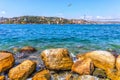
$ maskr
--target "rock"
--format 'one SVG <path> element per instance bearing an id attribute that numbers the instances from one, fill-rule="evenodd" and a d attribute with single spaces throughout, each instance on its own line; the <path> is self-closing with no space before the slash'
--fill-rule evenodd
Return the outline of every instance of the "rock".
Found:
<path id="1" fill-rule="evenodd" d="M 80 75 L 73 73 L 71 73 L 67 75 L 65 80 L 81 80 L 81 76 Z"/>
<path id="2" fill-rule="evenodd" d="M 63 48 L 60 48 L 56 49 L 51 49 L 45 50 L 41 53 L 41 57 L 44 62 L 46 67 L 51 70 L 70 70 L 73 64 L 73 61 L 69 54 L 68 50 Z"/>
<path id="3" fill-rule="evenodd" d="M 5 80 L 5 76 L 0 76 L 0 80 Z"/>
<path id="4" fill-rule="evenodd" d="M 73 80 L 73 78 L 72 74 L 68 74 L 66 77 L 66 80 Z"/>
<path id="5" fill-rule="evenodd" d="M 106 70 L 107 77 L 111 79 L 112 80 L 120 80 L 120 76 L 118 76 L 117 72 L 113 69 L 110 69 Z"/>
<path id="6" fill-rule="evenodd" d="M 101 79 L 94 76 L 88 75 L 75 76 L 71 74 L 70 73 L 67 77 L 66 75 L 66 80 L 110 80 L 108 79 Z"/>
<path id="7" fill-rule="evenodd" d="M 72 69 L 72 71 L 80 74 L 81 75 L 89 75 L 93 72 L 94 68 L 94 66 L 92 60 L 89 58 L 85 58 L 87 59 L 77 61 L 73 64 Z"/>
<path id="8" fill-rule="evenodd" d="M 65 80 L 67 75 L 71 72 L 69 71 L 50 71 L 51 75 L 51 80 Z"/>
<path id="9" fill-rule="evenodd" d="M 76 57 L 78 60 L 82 60 L 85 59 L 85 54 L 77 54 Z"/>
<path id="10" fill-rule="evenodd" d="M 120 55 L 119 55 L 116 60 L 116 68 L 119 72 L 120 70 Z"/>
<path id="11" fill-rule="evenodd" d="M 95 51 L 89 52 L 78 56 L 77 55 L 78 59 L 83 59 L 88 58 L 92 59 L 93 63 L 94 63 L 95 67 L 100 68 L 104 70 L 105 70 L 107 77 L 111 79 L 112 80 L 119 80 L 120 79 L 117 73 L 115 71 L 114 73 L 115 63 L 115 56 L 109 52 L 108 51 L 104 51 L 98 50 L 100 51 Z"/>
<path id="12" fill-rule="evenodd" d="M 106 72 L 103 70 L 99 68 L 96 68 L 93 73 L 93 77 L 94 76 L 101 78 L 107 78 Z"/>
<path id="13" fill-rule="evenodd" d="M 73 74 L 69 74 L 66 76 L 66 80 L 80 80 L 80 76 L 76 75 L 78 76 L 71 75 Z"/>
<path id="14" fill-rule="evenodd" d="M 26 60 L 22 62 L 22 63 L 15 67 L 11 69 L 10 70 L 8 75 L 10 79 L 11 80 L 26 80 L 27 77 L 34 71 L 36 67 L 36 63 L 30 60 Z"/>
<path id="15" fill-rule="evenodd" d="M 14 53 L 19 52 L 20 49 L 16 47 L 15 47 L 12 49 Z"/>
<path id="16" fill-rule="evenodd" d="M 35 74 L 33 78 L 31 79 L 34 80 L 50 80 L 51 77 L 50 74 L 49 70 L 45 70 L 41 71 Z"/>
<path id="17" fill-rule="evenodd" d="M 14 60 L 15 62 L 13 54 L 7 51 L 1 51 L 0 54 L 0 73 L 1 73 L 7 70 L 13 66 L 14 64 Z"/>
<path id="18" fill-rule="evenodd" d="M 36 49 L 30 46 L 26 46 L 24 47 L 19 51 L 22 53 L 31 53 L 36 51 Z"/>
<path id="19" fill-rule="evenodd" d="M 0 51 L 0 53 L 11 53 L 8 51 Z"/>
<path id="20" fill-rule="evenodd" d="M 116 60 L 116 64 L 119 64 L 117 65 L 116 65 L 116 69 L 107 69 L 106 71 L 107 77 L 111 79 L 112 80 L 120 80 L 120 76 L 119 63 L 119 55 L 118 58 Z"/>
<path id="21" fill-rule="evenodd" d="M 80 78 L 80 80 L 99 80 L 99 78 L 95 77 L 96 76 L 86 75 L 82 75 Z M 104 80 L 106 80 L 105 78 Z M 102 79 L 101 78 L 101 80 L 102 80 Z"/>
<path id="22" fill-rule="evenodd" d="M 104 51 L 91 51 L 93 52 L 84 53 L 86 54 L 82 55 L 81 54 L 82 58 L 88 58 L 92 59 L 93 62 L 95 66 L 104 70 L 111 69 L 113 69 L 115 66 L 115 58 L 110 52 Z M 80 58 L 81 58 L 81 57 L 80 56 Z"/>
<path id="23" fill-rule="evenodd" d="M 116 71 L 115 69 L 108 69 L 106 72 L 107 76 L 112 80 L 120 80 L 120 54 L 116 59 L 116 65 L 115 63 L 116 67 Z"/>

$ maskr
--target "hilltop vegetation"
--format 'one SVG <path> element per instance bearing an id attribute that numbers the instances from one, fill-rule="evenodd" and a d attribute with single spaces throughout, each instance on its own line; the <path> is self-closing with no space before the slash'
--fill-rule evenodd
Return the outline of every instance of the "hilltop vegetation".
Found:
<path id="1" fill-rule="evenodd" d="M 52 17 L 38 16 L 21 16 L 19 17 L 7 18 L 1 17 L 0 20 L 0 24 L 120 24 L 120 21 L 94 21 L 79 19 L 69 19 L 58 17 Z"/>
<path id="2" fill-rule="evenodd" d="M 80 23 L 83 24 L 88 22 L 84 20 L 68 19 L 67 19 L 59 17 L 51 17 L 37 16 L 23 16 L 19 17 L 7 18 L 3 18 L 3 16 L 0 20 L 0 23 L 3 24 L 73 24 Z"/>

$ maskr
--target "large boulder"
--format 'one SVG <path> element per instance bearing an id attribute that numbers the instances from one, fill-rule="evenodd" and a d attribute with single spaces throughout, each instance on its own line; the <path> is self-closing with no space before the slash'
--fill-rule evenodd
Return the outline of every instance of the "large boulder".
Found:
<path id="1" fill-rule="evenodd" d="M 116 67 L 116 71 L 115 69 L 110 69 L 112 70 L 108 69 L 106 72 L 108 77 L 112 80 L 120 80 L 120 54 L 116 59 L 116 65 L 115 63 Z"/>
<path id="2" fill-rule="evenodd" d="M 120 70 L 120 55 L 119 55 L 116 60 L 116 68 L 119 72 Z"/>
<path id="3" fill-rule="evenodd" d="M 56 49 L 51 49 L 45 50 L 41 53 L 41 57 L 45 64 L 45 65 L 48 69 L 55 70 L 70 70 L 73 64 L 73 62 L 72 58 L 71 58 L 69 53 L 67 49 L 62 48 L 58 48 Z"/>
<path id="4" fill-rule="evenodd" d="M 0 76 L 0 80 L 5 80 L 5 76 Z"/>
<path id="5" fill-rule="evenodd" d="M 80 74 L 81 75 L 89 75 L 93 72 L 94 68 L 94 66 L 92 60 L 89 58 L 85 58 L 87 59 L 77 61 L 73 64 L 72 69 L 72 71 Z"/>
<path id="6" fill-rule="evenodd" d="M 37 73 L 33 76 L 32 80 L 50 80 L 51 77 L 50 74 L 49 70 L 43 70 Z"/>
<path id="7" fill-rule="evenodd" d="M 109 69 L 107 70 L 106 71 L 107 77 L 111 79 L 112 80 L 120 80 L 120 73 L 117 71 L 113 69 Z"/>
<path id="8" fill-rule="evenodd" d="M 36 51 L 36 49 L 30 46 L 26 46 L 24 47 L 19 51 L 22 53 L 31 53 Z"/>
<path id="9" fill-rule="evenodd" d="M 84 60 L 85 58 L 85 54 L 77 54 L 76 56 L 77 60 Z"/>
<path id="10" fill-rule="evenodd" d="M 14 64 L 14 60 L 15 62 L 13 54 L 9 52 L 5 51 L 0 51 L 0 73 L 5 71 L 12 67 Z"/>
<path id="11" fill-rule="evenodd" d="M 109 52 L 108 51 L 104 51 L 98 50 L 100 51 L 93 51 L 80 55 L 82 54 L 78 55 L 77 54 L 77 58 L 80 60 L 81 59 L 90 58 L 93 62 L 95 66 L 95 67 L 100 68 L 104 70 L 105 70 L 107 77 L 111 79 L 112 80 L 119 80 L 120 79 L 118 73 L 117 73 L 114 71 L 115 65 L 116 60 L 115 62 L 115 56 Z"/>
<path id="12" fill-rule="evenodd" d="M 27 77 L 34 71 L 36 67 L 36 63 L 30 60 L 26 60 L 22 62 L 22 63 L 15 67 L 11 69 L 10 70 L 8 75 L 10 79 L 11 80 L 26 80 Z"/>
<path id="13" fill-rule="evenodd" d="M 81 56 L 83 57 L 82 58 L 88 58 L 92 59 L 93 62 L 95 66 L 104 70 L 111 69 L 113 69 L 115 66 L 115 58 L 110 52 L 106 51 L 102 51 L 98 50 L 100 51 L 94 51 L 83 54 L 85 55 L 81 55 L 80 57 L 81 58 Z"/>
<path id="14" fill-rule="evenodd" d="M 0 53 L 9 53 L 11 52 L 7 51 L 1 50 Z"/>

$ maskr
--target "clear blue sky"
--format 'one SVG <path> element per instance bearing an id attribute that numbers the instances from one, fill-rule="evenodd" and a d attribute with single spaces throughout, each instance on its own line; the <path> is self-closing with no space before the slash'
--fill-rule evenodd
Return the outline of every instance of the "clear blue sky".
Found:
<path id="1" fill-rule="evenodd" d="M 0 16 L 9 17 L 17 16 L 28 15 L 46 16 L 58 16 L 68 18 L 79 18 L 83 16 L 84 14 L 87 15 L 88 18 L 94 17 L 101 18 L 107 17 L 108 18 L 120 17 L 120 0 L 0 0 Z"/>

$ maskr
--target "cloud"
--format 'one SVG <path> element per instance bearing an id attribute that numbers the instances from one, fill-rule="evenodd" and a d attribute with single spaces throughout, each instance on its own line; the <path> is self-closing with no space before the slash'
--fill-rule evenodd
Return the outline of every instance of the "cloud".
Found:
<path id="1" fill-rule="evenodd" d="M 1 11 L 1 14 L 6 14 L 6 12 L 5 11 Z"/>
<path id="2" fill-rule="evenodd" d="M 96 16 L 96 19 L 104 19 L 104 17 L 100 16 Z"/>
<path id="3" fill-rule="evenodd" d="M 111 20 L 115 19 L 111 16 L 95 16 L 83 15 L 85 16 L 81 16 L 78 18 L 89 20 Z"/>
<path id="4" fill-rule="evenodd" d="M 109 16 L 96 16 L 96 19 L 113 19 L 113 17 Z"/>

